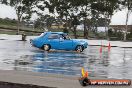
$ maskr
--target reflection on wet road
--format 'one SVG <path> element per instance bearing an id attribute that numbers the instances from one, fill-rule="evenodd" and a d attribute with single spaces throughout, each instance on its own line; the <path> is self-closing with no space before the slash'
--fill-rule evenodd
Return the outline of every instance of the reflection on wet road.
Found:
<path id="1" fill-rule="evenodd" d="M 101 47 L 95 46 L 88 46 L 88 47 L 83 53 L 67 52 L 56 51 L 50 52 L 45 52 L 36 48 L 32 47 L 29 43 L 29 41 L 23 42 L 24 41 L 6 40 L 0 40 L 0 69 L 5 70 L 20 70 L 25 71 L 40 72 L 44 72 L 60 74 L 69 75 L 80 75 L 81 73 L 81 67 L 84 67 L 87 71 L 88 69 L 89 75 L 90 77 L 94 77 L 111 78 L 131 78 L 132 80 L 132 63 L 132 49 L 130 48 L 125 48 L 113 47 L 111 48 L 111 52 L 108 53 L 108 51 L 106 47 L 103 48 L 103 51 L 101 55 L 99 52 L 99 48 Z"/>

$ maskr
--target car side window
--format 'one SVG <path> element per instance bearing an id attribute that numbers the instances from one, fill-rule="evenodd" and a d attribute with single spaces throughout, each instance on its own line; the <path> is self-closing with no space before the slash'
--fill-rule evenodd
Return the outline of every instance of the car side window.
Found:
<path id="1" fill-rule="evenodd" d="M 60 37 L 65 40 L 70 40 L 70 37 L 67 35 L 61 34 Z"/>
<path id="2" fill-rule="evenodd" d="M 50 39 L 59 39 L 59 35 L 57 34 L 52 34 L 47 38 Z"/>
<path id="3" fill-rule="evenodd" d="M 64 39 L 64 37 L 61 33 L 60 35 L 60 38 L 63 39 Z"/>

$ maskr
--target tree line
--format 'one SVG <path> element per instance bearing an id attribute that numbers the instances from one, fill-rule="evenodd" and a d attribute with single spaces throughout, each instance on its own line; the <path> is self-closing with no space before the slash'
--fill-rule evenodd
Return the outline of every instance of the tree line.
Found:
<path id="1" fill-rule="evenodd" d="M 24 19 L 28 20 L 29 19 L 30 19 L 33 13 L 34 13 L 38 14 L 39 18 L 43 18 L 44 20 L 45 15 L 42 14 L 45 12 L 46 9 L 50 12 L 46 15 L 49 15 L 49 13 L 56 17 L 62 20 L 65 19 L 64 21 L 65 25 L 65 30 L 71 30 L 76 38 L 78 37 L 77 34 L 77 25 L 79 25 L 79 23 L 80 19 L 84 26 L 84 33 L 83 31 L 84 38 L 88 39 L 89 30 L 94 29 L 98 26 L 98 20 L 101 19 L 106 19 L 104 20 L 105 24 L 106 25 L 104 26 L 109 28 L 110 20 L 112 16 L 115 12 L 120 10 L 127 9 L 126 20 L 126 26 L 124 34 L 124 40 L 126 40 L 127 31 L 128 27 L 127 25 L 129 18 L 129 16 L 132 11 L 132 0 L 0 0 L 1 3 L 3 4 L 13 6 L 16 11 L 17 18 L 18 22 L 17 23 L 18 31 L 18 35 L 20 30 L 19 31 L 20 22 Z"/>

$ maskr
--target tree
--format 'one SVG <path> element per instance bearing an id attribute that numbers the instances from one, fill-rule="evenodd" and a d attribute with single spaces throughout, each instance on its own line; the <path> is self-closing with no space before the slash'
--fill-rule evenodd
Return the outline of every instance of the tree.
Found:
<path id="1" fill-rule="evenodd" d="M 88 31 L 90 27 L 91 24 L 90 21 L 87 20 L 91 18 L 91 17 L 95 19 L 96 23 L 97 21 L 97 20 L 101 18 L 102 16 L 106 19 L 105 21 L 106 25 L 104 26 L 109 27 L 110 20 L 107 19 L 111 19 L 112 16 L 115 10 L 117 10 L 118 6 L 119 8 L 118 0 L 106 0 L 108 1 L 104 0 L 80 0 L 76 1 L 74 0 L 70 0 L 71 2 L 71 7 L 76 9 L 73 10 L 78 10 L 75 12 L 77 12 L 79 17 L 82 18 L 83 18 L 84 30 L 84 38 L 86 38 L 87 40 L 88 36 Z M 96 26 L 98 25 L 96 24 L 98 23 L 94 24 Z"/>
<path id="2" fill-rule="evenodd" d="M 67 29 L 72 27 L 69 27 L 68 26 L 69 22 L 68 24 L 68 19 L 72 20 L 71 21 L 75 18 L 72 17 L 76 15 L 73 13 L 73 9 L 74 9 L 72 5 L 72 1 L 71 3 L 72 0 L 50 0 L 48 1 L 44 1 L 45 7 L 48 8 L 49 12 L 55 15 L 56 18 L 59 18 L 64 22 L 65 22 L 65 26 L 63 27 L 65 27 L 63 31 L 67 31 L 69 30 Z M 75 31 L 76 29 L 75 25 L 74 25 L 70 25 L 73 26 L 73 30 L 71 29 L 72 33 L 73 31 L 74 34 L 76 38 L 77 37 L 76 34 L 77 33 L 74 33 L 75 32 L 77 31 Z M 60 16 L 56 17 L 55 13 L 56 13 Z M 63 20 L 64 17 L 65 20 Z M 72 24 L 72 22 L 70 23 Z"/>
<path id="3" fill-rule="evenodd" d="M 118 10 L 119 6 L 119 1 L 117 0 L 106 0 L 108 1 L 104 0 L 97 0 L 99 1 L 93 0 L 92 4 L 91 5 L 91 11 L 93 18 L 97 19 L 101 19 L 99 18 L 103 19 L 101 18 L 105 19 L 105 27 L 107 27 L 109 29 L 110 20 L 114 12 Z M 108 36 L 108 32 L 106 32 L 106 35 L 108 38 L 107 34 Z"/>
<path id="4" fill-rule="evenodd" d="M 1 5 L 2 4 L 6 4 L 7 5 L 8 4 L 7 0 L 0 0 Z"/>
<path id="5" fill-rule="evenodd" d="M 113 13 L 118 7 L 118 0 L 106 0 L 108 1 L 104 0 L 52 0 L 46 1 L 48 0 L 44 1 L 43 0 L 43 5 L 40 6 L 41 9 L 44 10 L 44 8 L 48 8 L 49 12 L 53 14 L 58 13 L 59 17 L 67 19 L 66 20 L 65 26 L 67 29 L 68 22 L 68 18 L 72 20 L 75 19 L 71 16 L 77 16 L 78 20 L 83 19 L 84 29 L 84 38 L 88 38 L 88 33 L 89 27 L 87 26 L 91 24 L 88 22 L 88 18 L 95 17 L 96 17 L 95 19 L 102 17 L 102 14 L 104 18 L 109 19 L 110 19 L 113 14 Z M 106 22 L 105 21 L 107 28 L 110 22 L 108 21 L 110 20 L 105 20 L 107 21 Z M 74 32 L 77 32 L 75 31 L 74 30 L 75 30 L 75 26 L 72 27 L 74 27 L 73 33 Z M 94 12 L 96 13 L 93 13 Z M 74 33 L 75 34 L 77 33 Z"/>
<path id="6" fill-rule="evenodd" d="M 39 1 L 33 0 L 10 0 L 10 6 L 13 6 L 15 8 L 17 17 L 18 20 L 17 25 L 18 32 L 16 33 L 20 34 L 20 24 L 23 19 L 30 19 L 33 11 L 32 12 L 33 7 L 34 9 L 35 7 L 38 2 Z"/>
<path id="7" fill-rule="evenodd" d="M 55 21 L 57 20 L 53 17 L 49 15 L 44 15 L 40 14 L 39 17 L 35 22 L 35 28 L 38 28 L 43 29 L 45 26 L 46 29 L 50 29 L 50 28 L 54 21 Z"/>
<path id="8" fill-rule="evenodd" d="M 88 36 L 88 29 L 89 31 L 88 25 L 89 25 L 87 21 L 88 17 L 90 17 L 90 5 L 92 0 L 69 0 L 71 4 L 70 13 L 74 14 L 78 16 L 78 19 L 83 21 L 84 28 L 84 32 L 83 35 L 84 33 L 84 38 L 86 38 L 87 40 Z"/>
<path id="9" fill-rule="evenodd" d="M 57 17 L 62 19 L 61 20 L 64 18 L 66 19 L 65 24 L 65 29 L 67 29 L 67 26 L 68 16 L 70 16 L 69 9 L 70 11 L 70 5 L 71 7 L 69 0 L 48 0 L 50 1 L 46 1 L 44 2 L 46 6 L 45 7 L 49 9 L 49 12 L 55 15 L 56 12 L 59 16 Z"/>
<path id="10" fill-rule="evenodd" d="M 132 0 L 122 0 L 121 3 L 121 5 L 124 5 L 122 6 L 128 10 L 126 16 L 126 24 L 125 22 L 126 26 L 124 34 L 124 41 L 126 41 L 127 37 L 128 24 L 129 16 L 131 14 L 132 10 Z"/>
<path id="11" fill-rule="evenodd" d="M 15 11 L 16 11 L 17 19 L 17 30 L 18 30 L 17 34 L 20 34 L 20 24 L 23 19 L 27 19 L 31 18 L 31 16 L 33 12 L 33 10 L 31 9 L 35 8 L 36 4 L 40 1 L 38 0 L 2 0 L 0 1 L 4 4 L 6 4 L 10 6 L 14 7 Z"/>
<path id="12" fill-rule="evenodd" d="M 79 25 L 79 21 L 77 17 L 78 16 L 73 16 L 72 25 L 73 25 L 73 29 L 74 37 L 77 38 L 78 36 L 77 35 L 77 31 L 76 33 L 77 29 L 76 31 L 77 25 Z"/>

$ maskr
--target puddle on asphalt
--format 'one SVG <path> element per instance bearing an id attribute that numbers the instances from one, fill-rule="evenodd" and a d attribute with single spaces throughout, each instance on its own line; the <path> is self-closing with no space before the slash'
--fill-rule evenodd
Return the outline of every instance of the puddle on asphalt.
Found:
<path id="1" fill-rule="evenodd" d="M 29 41 L 24 42 L 20 41 L 13 41 L 5 40 L 1 40 L 0 43 L 0 69 L 5 70 L 20 70 L 25 71 L 40 72 L 44 72 L 60 74 L 69 75 L 76 75 L 80 76 L 81 72 L 81 67 L 84 67 L 87 71 L 88 69 L 89 75 L 90 77 L 94 77 L 111 78 L 125 78 L 132 79 L 132 69 L 131 71 L 132 65 L 132 49 L 130 48 L 126 48 L 112 47 L 110 52 L 107 51 L 109 50 L 105 47 L 103 50 L 102 54 L 99 53 L 99 48 L 101 47 L 95 46 L 88 46 L 88 47 L 83 53 L 67 52 L 45 52 L 36 48 L 32 47 L 29 42 Z"/>

